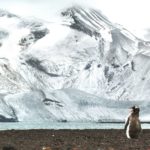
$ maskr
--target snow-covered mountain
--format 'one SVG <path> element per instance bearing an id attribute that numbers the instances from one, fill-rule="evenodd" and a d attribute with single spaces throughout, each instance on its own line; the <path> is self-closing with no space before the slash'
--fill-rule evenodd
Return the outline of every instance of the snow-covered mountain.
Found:
<path id="1" fill-rule="evenodd" d="M 64 10 L 60 15 L 61 21 L 57 22 L 48 22 L 34 18 L 23 18 L 0 9 L 0 97 L 1 101 L 0 112 L 0 120 L 6 120 L 21 121 L 37 119 L 38 120 L 51 120 L 64 121 L 62 120 L 73 121 L 123 120 L 127 112 L 127 108 L 135 104 L 139 105 L 144 109 L 142 112 L 142 119 L 147 121 L 148 115 L 148 109 L 150 93 L 150 70 L 150 42 L 141 40 L 120 25 L 111 22 L 99 11 L 92 9 L 76 6 Z"/>

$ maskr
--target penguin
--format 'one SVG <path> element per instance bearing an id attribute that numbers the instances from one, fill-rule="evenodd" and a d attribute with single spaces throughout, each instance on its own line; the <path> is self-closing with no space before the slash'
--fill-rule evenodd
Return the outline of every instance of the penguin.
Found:
<path id="1" fill-rule="evenodd" d="M 45 146 L 41 149 L 44 150 L 51 150 L 51 148 L 49 147 L 45 147 Z"/>
<path id="2" fill-rule="evenodd" d="M 138 138 L 140 134 L 142 129 L 141 128 L 141 124 L 139 118 L 139 116 L 140 108 L 136 106 L 132 106 L 134 107 L 131 107 L 131 111 L 125 123 L 125 129 L 127 138 L 132 139 L 136 139 Z"/>

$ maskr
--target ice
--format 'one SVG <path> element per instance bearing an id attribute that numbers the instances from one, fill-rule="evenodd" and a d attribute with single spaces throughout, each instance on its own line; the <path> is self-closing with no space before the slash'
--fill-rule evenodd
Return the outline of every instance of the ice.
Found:
<path id="1" fill-rule="evenodd" d="M 140 117 L 142 121 L 149 121 L 149 108 L 150 102 L 146 101 L 115 101 L 98 97 L 98 96 L 93 95 L 74 89 L 65 89 L 61 90 L 56 90 L 52 92 L 47 91 L 45 94 L 43 91 L 36 90 L 38 91 L 28 91 L 16 94 L 11 94 L 4 96 L 0 106 L 4 106 L 0 109 L 1 115 L 7 118 L 11 118 L 19 122 L 30 121 L 40 122 L 43 121 L 66 122 L 120 122 L 124 122 L 126 117 L 128 113 L 128 108 L 134 105 L 138 105 L 141 109 Z"/>

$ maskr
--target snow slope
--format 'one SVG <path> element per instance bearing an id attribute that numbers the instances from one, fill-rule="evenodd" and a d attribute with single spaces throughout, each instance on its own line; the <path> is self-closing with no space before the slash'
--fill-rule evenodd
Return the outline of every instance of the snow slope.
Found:
<path id="1" fill-rule="evenodd" d="M 33 18 L 23 18 L 0 9 L 0 94 L 1 98 L 0 115 L 1 120 L 13 119 L 11 121 L 24 121 L 36 119 L 41 120 L 76 121 L 119 120 L 124 120 L 128 107 L 134 104 L 140 105 L 144 110 L 142 113 L 142 119 L 149 120 L 148 109 L 150 93 L 150 70 L 150 45 L 148 41 L 142 41 L 121 26 L 110 22 L 100 11 L 92 9 L 76 6 L 64 10 L 61 15 L 61 22 L 57 23 L 53 23 Z"/>

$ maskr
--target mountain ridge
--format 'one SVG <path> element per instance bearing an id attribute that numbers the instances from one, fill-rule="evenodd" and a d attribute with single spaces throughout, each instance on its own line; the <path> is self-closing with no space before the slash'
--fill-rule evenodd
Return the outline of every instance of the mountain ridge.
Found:
<path id="1" fill-rule="evenodd" d="M 121 120 L 127 110 L 128 106 L 138 103 L 141 107 L 146 108 L 143 112 L 143 117 L 148 111 L 145 105 L 149 103 L 150 89 L 149 90 L 150 76 L 150 65 L 149 50 L 150 46 L 148 42 L 139 39 L 121 26 L 110 22 L 102 13 L 95 10 L 76 6 L 67 9 L 60 14 L 62 19 L 61 23 L 51 23 L 33 19 L 24 19 L 20 17 L 5 15 L 0 15 L 0 19 L 3 23 L 0 26 L 0 76 L 0 95 L 6 95 L 1 97 L 2 105 L 6 104 L 8 112 L 6 112 L 0 107 L 2 117 L 16 119 L 20 121 L 32 120 L 36 116 L 39 120 L 43 119 L 58 120 L 87 120 L 112 119 Z M 108 99 L 110 105 L 103 106 Z M 32 107 L 32 104 L 38 107 L 41 111 Z M 85 98 L 88 93 L 90 98 Z M 83 113 L 79 112 L 82 107 Z M 119 110 L 123 113 L 118 115 Z M 18 108 L 22 107 L 23 112 Z M 127 104 L 122 103 L 126 100 Z M 29 111 L 32 115 L 28 116 Z M 94 97 L 94 94 L 97 98 L 97 101 Z M 38 91 L 42 91 L 43 95 Z M 113 104 L 115 100 L 116 105 Z M 79 98 L 74 95 L 80 96 Z"/>

